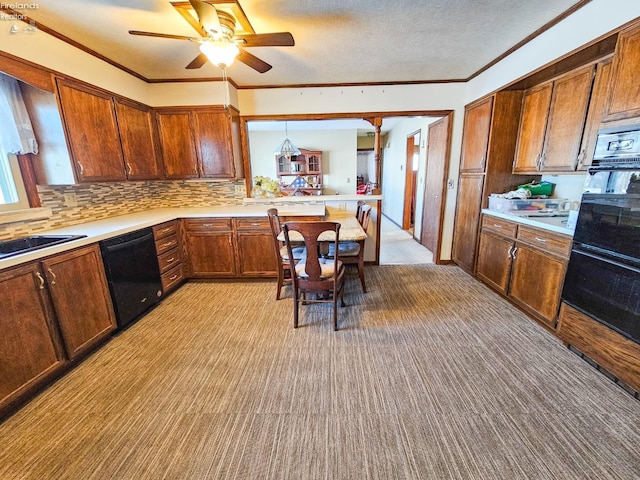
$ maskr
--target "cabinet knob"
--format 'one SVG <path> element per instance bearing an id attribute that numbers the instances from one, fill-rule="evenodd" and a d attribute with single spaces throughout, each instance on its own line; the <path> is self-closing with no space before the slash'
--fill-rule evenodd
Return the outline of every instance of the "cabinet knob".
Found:
<path id="1" fill-rule="evenodd" d="M 547 239 L 539 238 L 541 237 L 534 237 L 537 242 L 542 243 L 547 243 Z"/>
<path id="2" fill-rule="evenodd" d="M 132 170 L 131 164 L 128 162 L 126 163 L 127 167 L 127 173 L 128 175 L 132 175 L 133 171 Z"/>

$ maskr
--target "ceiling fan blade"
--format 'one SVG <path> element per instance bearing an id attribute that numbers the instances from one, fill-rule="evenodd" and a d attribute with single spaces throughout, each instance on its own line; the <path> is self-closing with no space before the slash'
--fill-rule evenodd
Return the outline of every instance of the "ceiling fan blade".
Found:
<path id="1" fill-rule="evenodd" d="M 197 38 L 185 36 L 168 34 L 150 32 L 131 30 L 129 30 L 129 34 L 133 35 L 153 37 L 162 38 L 176 39 L 181 40 L 196 41 L 197 43 L 198 39 Z"/>
<path id="2" fill-rule="evenodd" d="M 208 60 L 207 56 L 205 54 L 201 53 L 200 53 L 196 58 L 185 67 L 187 69 L 197 69 L 202 67 Z"/>
<path id="3" fill-rule="evenodd" d="M 234 39 L 241 41 L 243 47 L 273 46 L 294 46 L 295 42 L 291 33 L 287 32 L 276 32 L 278 33 L 256 34 L 235 35 Z"/>
<path id="4" fill-rule="evenodd" d="M 272 66 L 255 56 L 247 52 L 240 48 L 240 53 L 237 58 L 237 60 L 243 63 L 252 68 L 260 73 L 264 73 L 271 69 Z"/>
<path id="5" fill-rule="evenodd" d="M 189 0 L 198 17 L 199 22 L 205 34 L 209 34 L 218 35 L 222 34 L 222 30 L 216 8 L 212 5 L 201 0 Z"/>

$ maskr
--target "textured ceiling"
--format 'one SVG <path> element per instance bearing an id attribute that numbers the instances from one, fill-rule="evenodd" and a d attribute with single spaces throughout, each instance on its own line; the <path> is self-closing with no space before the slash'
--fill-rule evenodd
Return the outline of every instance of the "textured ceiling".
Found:
<path id="1" fill-rule="evenodd" d="M 238 0 L 256 33 L 287 31 L 292 32 L 296 43 L 294 47 L 253 47 L 246 50 L 274 66 L 268 73 L 260 74 L 236 61 L 228 70 L 229 77 L 239 86 L 258 86 L 428 81 L 466 79 L 540 28 L 580 2 L 576 0 L 396 0 L 392 2 L 348 0 Z M 194 36 L 194 30 L 167 0 L 47 0 L 38 3 L 38 9 L 22 11 L 39 23 L 89 48 L 149 80 L 173 79 L 219 78 L 222 70 L 210 64 L 194 71 L 183 68 L 199 53 L 197 44 L 185 41 L 128 35 L 128 29 Z"/>

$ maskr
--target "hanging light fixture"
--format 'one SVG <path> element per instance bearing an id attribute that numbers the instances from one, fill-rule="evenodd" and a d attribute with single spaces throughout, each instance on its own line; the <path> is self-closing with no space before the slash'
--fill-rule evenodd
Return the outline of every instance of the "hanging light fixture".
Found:
<path id="1" fill-rule="evenodd" d="M 283 156 L 288 160 L 290 160 L 292 156 L 297 156 L 301 154 L 301 152 L 288 138 L 288 133 L 287 122 L 285 122 L 285 140 L 281 144 L 277 150 L 276 154 Z"/>
<path id="2" fill-rule="evenodd" d="M 235 43 L 224 40 L 205 40 L 200 45 L 200 50 L 208 59 L 211 63 L 221 68 L 227 67 L 231 65 L 240 52 L 238 47 Z"/>

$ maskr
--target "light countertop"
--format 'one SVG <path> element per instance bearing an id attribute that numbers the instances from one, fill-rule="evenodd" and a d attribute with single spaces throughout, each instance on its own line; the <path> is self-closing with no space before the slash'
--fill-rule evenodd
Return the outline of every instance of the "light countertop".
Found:
<path id="1" fill-rule="evenodd" d="M 567 216 L 535 217 L 526 217 L 508 213 L 487 209 L 483 209 L 482 213 L 518 223 L 527 225 L 551 231 L 557 233 L 573 236 L 574 232 L 574 228 L 567 228 Z"/>
<path id="2" fill-rule="evenodd" d="M 357 195 L 323 195 L 301 196 L 288 196 L 265 198 L 245 198 L 243 201 L 247 204 L 277 204 L 300 203 L 314 204 L 315 203 L 333 202 L 362 201 L 368 202 L 380 200 L 384 198 L 382 195 Z"/>
<path id="3" fill-rule="evenodd" d="M 217 217 L 243 217 L 266 216 L 266 211 L 273 205 L 265 204 L 245 204 L 211 207 L 181 208 L 162 208 L 111 217 L 103 219 L 35 233 L 37 235 L 85 235 L 87 237 L 5 258 L 0 260 L 0 270 L 55 254 L 144 228 L 180 218 Z M 325 216 L 325 204 L 301 205 L 278 205 L 278 215 L 289 216 Z"/>

